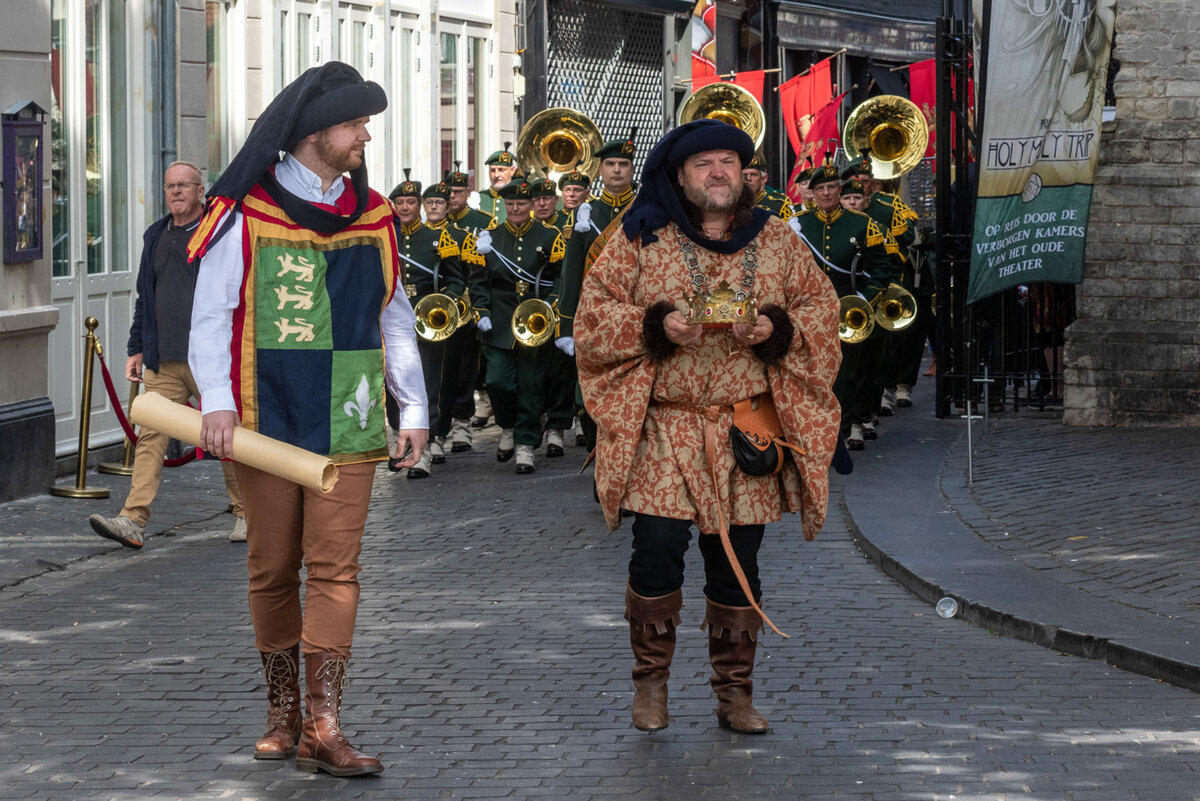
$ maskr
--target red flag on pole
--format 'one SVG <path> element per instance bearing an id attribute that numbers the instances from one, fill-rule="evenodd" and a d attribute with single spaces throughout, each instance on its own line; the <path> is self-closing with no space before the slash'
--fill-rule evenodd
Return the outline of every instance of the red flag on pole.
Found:
<path id="1" fill-rule="evenodd" d="M 763 98 L 763 91 L 765 75 L 764 71 L 760 70 L 735 73 L 735 74 L 732 82 L 743 88 L 750 92 L 761 106 Z"/>
<path id="2" fill-rule="evenodd" d="M 830 77 L 830 58 L 816 64 L 806 73 L 792 78 L 779 87 L 781 108 L 790 142 L 795 153 L 801 154 L 814 115 L 828 103 L 832 96 L 832 87 Z"/>
<path id="3" fill-rule="evenodd" d="M 925 157 L 934 157 L 936 137 L 936 59 L 929 59 L 909 65 L 909 84 L 911 101 L 922 111 L 929 129 L 929 142 Z"/>
<path id="4" fill-rule="evenodd" d="M 826 153 L 832 153 L 840 143 L 841 139 L 838 124 L 838 114 L 847 91 L 829 102 L 814 115 L 809 131 L 802 149 L 802 156 L 815 166 L 823 163 Z"/>

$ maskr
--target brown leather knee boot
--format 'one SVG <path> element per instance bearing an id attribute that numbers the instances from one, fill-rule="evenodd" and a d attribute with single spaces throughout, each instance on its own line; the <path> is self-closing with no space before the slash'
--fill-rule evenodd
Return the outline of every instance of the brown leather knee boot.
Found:
<path id="1" fill-rule="evenodd" d="M 305 654 L 305 695 L 306 713 L 297 752 L 296 769 L 312 772 L 322 771 L 338 777 L 379 774 L 384 770 L 381 763 L 355 749 L 341 732 L 339 715 L 348 659 L 331 653 Z"/>
<path id="2" fill-rule="evenodd" d="M 710 661 L 714 671 L 710 681 L 718 700 L 716 712 L 719 726 L 743 733 L 760 734 L 768 731 L 768 722 L 753 706 L 751 677 L 754 667 L 757 634 L 762 627 L 762 618 L 752 607 L 730 607 L 706 599 L 706 618 L 701 627 L 708 630 Z"/>
<path id="3" fill-rule="evenodd" d="M 267 732 L 256 742 L 254 758 L 259 759 L 286 759 L 294 756 L 301 729 L 301 715 L 298 660 L 299 646 L 294 646 L 290 649 L 271 652 L 260 652 L 268 693 L 268 709 Z"/>
<path id="4" fill-rule="evenodd" d="M 676 633 L 682 601 L 681 589 L 657 598 L 647 598 L 639 595 L 627 586 L 626 597 L 626 618 L 630 624 L 630 638 L 635 661 L 632 675 L 635 687 L 632 709 L 633 722 L 636 728 L 645 731 L 654 731 L 667 727 L 669 720 L 667 705 L 669 673 L 676 642 Z"/>

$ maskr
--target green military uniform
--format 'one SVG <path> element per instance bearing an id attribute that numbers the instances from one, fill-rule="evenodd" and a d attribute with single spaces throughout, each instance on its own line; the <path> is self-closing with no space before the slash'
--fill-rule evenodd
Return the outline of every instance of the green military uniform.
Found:
<path id="1" fill-rule="evenodd" d="M 448 216 L 451 223 L 459 228 L 474 234 L 492 227 L 496 224 L 492 215 L 468 206 L 457 212 L 451 211 Z M 445 179 L 447 186 L 452 189 L 469 187 L 469 177 L 466 173 L 456 169 L 448 174 Z"/>
<path id="2" fill-rule="evenodd" d="M 460 246 L 445 225 L 439 228 L 428 227 L 419 219 L 405 225 L 398 217 L 393 220 L 404 279 L 403 288 L 414 308 L 424 298 L 436 292 L 459 298 L 465 290 L 466 278 L 460 259 Z M 449 374 L 445 362 L 448 338 L 431 342 L 424 334 L 430 330 L 424 321 L 418 316 L 418 345 L 428 404 L 432 463 L 441 463 L 444 459 L 442 444 L 450 428 L 453 394 L 453 386 L 447 387 Z M 400 197 L 422 197 L 421 183 L 407 180 L 393 189 L 389 199 L 394 200 Z M 431 186 L 424 196 L 448 197 L 448 188 L 444 184 Z M 423 477 L 429 474 L 426 467 L 408 471 L 409 478 Z"/>
<path id="3" fill-rule="evenodd" d="M 558 457 L 564 454 L 563 441 L 564 431 L 573 427 L 575 415 L 574 391 L 577 378 L 574 366 L 574 357 L 557 347 L 548 356 L 549 363 L 546 407 L 547 457 Z M 563 227 L 569 223 L 573 227 L 573 215 L 556 209 L 552 216 L 540 221 L 555 228 L 563 235 L 564 244 L 569 238 L 569 230 Z M 558 185 L 547 177 L 533 183 L 532 198 L 558 198 Z"/>
<path id="4" fill-rule="evenodd" d="M 587 202 L 589 222 L 585 230 L 578 229 L 582 207 L 577 211 L 575 219 L 577 224 L 567 243 L 566 254 L 560 280 L 559 293 L 560 337 L 573 337 L 573 325 L 585 273 L 603 249 L 608 237 L 600 238 L 610 227 L 609 236 L 619 227 L 618 219 L 634 200 L 637 192 L 631 187 L 617 197 L 604 188 L 599 197 Z M 602 162 L 605 158 L 624 158 L 632 161 L 635 150 L 632 134 L 628 139 L 613 140 L 605 144 L 596 154 Z M 596 427 L 584 409 L 582 394 L 576 379 L 573 390 L 574 401 L 586 439 L 588 449 L 595 448 Z"/>
<path id="5" fill-rule="evenodd" d="M 453 405 L 453 419 L 452 450 L 464 451 L 470 449 L 470 437 L 462 433 L 459 421 L 474 417 L 476 410 L 475 394 L 477 390 L 487 394 L 482 382 L 483 371 L 480 364 L 480 346 L 475 334 L 475 324 L 473 318 L 457 331 L 448 347 L 447 363 L 455 367 L 447 372 L 457 372 L 458 382 Z M 459 211 L 451 211 L 447 218 L 454 231 L 460 230 L 473 237 L 496 225 L 494 218 L 483 212 L 466 205 Z M 456 161 L 456 169 L 445 177 L 450 190 L 464 190 L 470 188 L 470 179 L 467 173 L 460 170 Z M 463 254 L 462 259 L 469 274 L 470 266 L 466 255 L 474 250 L 468 250 L 460 239 L 460 248 Z"/>
<path id="6" fill-rule="evenodd" d="M 917 306 L 915 319 L 908 327 L 894 333 L 892 340 L 892 356 L 888 362 L 888 371 L 885 376 L 885 387 L 902 389 L 898 405 L 911 406 L 911 389 L 918 377 L 927 339 L 933 320 L 934 279 L 927 257 L 913 250 L 917 232 L 915 224 L 919 216 L 895 194 L 876 192 L 872 197 L 872 204 L 889 204 L 893 210 L 891 234 L 896 240 L 904 257 L 900 284 L 913 294 Z"/>
<path id="7" fill-rule="evenodd" d="M 479 203 L 479 210 L 496 219 L 497 226 L 505 221 L 505 207 L 499 190 L 491 189 L 490 182 L 478 191 Z M 515 157 L 508 149 L 512 143 L 506 142 L 503 149 L 493 152 L 485 161 L 485 166 L 497 166 L 512 167 L 516 166 Z M 514 174 L 511 178 L 516 179 L 518 175 Z"/>
<path id="8" fill-rule="evenodd" d="M 765 185 L 755 196 L 755 205 L 762 208 L 786 221 L 796 213 L 789 198 L 784 193 L 769 186 Z M 752 160 L 744 169 L 752 169 L 756 170 L 765 177 L 766 173 L 765 163 L 761 155 L 756 153 Z"/>
<path id="9" fill-rule="evenodd" d="M 786 221 L 796 214 L 789 198 L 784 194 L 767 186 L 756 195 L 755 204 Z"/>
<path id="10" fill-rule="evenodd" d="M 827 213 L 816 209 L 799 214 L 796 219 L 800 232 L 840 297 L 858 292 L 870 302 L 876 302 L 893 279 L 893 268 L 883 232 L 869 216 L 839 206 Z M 834 390 L 842 406 L 842 427 L 845 434 L 853 433 L 850 428 L 870 421 L 873 415 L 873 399 L 869 397 L 882 337 L 874 334 L 861 343 L 842 344 L 843 359 Z M 809 180 L 810 189 L 827 182 L 841 182 L 837 173 L 831 166 L 817 169 Z M 861 447 L 861 437 L 852 437 L 848 443 L 853 448 Z M 851 271 L 857 257 L 860 274 L 852 280 Z"/>
<path id="11" fill-rule="evenodd" d="M 469 289 L 474 309 L 480 317 L 490 320 L 491 329 L 478 331 L 487 374 L 486 383 L 497 423 L 503 431 L 510 431 L 516 446 L 536 447 L 542 440 L 541 416 L 545 410 L 546 372 L 554 345 L 550 341 L 534 348 L 517 344 L 511 326 L 513 314 L 519 302 L 525 298 L 540 297 L 554 303 L 552 289 L 558 276 L 565 250 L 559 230 L 530 218 L 516 225 L 507 220 L 477 240 L 478 251 L 483 254 L 483 264 L 471 271 Z M 527 182 L 521 180 L 508 183 L 501 191 L 506 198 L 529 199 L 532 190 Z M 513 453 L 502 448 L 497 457 L 505 462 Z M 529 285 L 522 296 L 517 293 L 519 280 Z"/>

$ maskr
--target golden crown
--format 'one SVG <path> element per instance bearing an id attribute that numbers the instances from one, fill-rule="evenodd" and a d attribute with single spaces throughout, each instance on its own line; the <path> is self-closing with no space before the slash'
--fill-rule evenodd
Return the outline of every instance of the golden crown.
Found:
<path id="1" fill-rule="evenodd" d="M 709 327 L 725 327 L 738 323 L 754 323 L 758 318 L 756 293 L 747 293 L 734 290 L 727 281 L 722 281 L 715 290 L 709 292 L 699 290 L 685 300 L 687 308 L 684 316 L 689 324 L 699 324 Z"/>

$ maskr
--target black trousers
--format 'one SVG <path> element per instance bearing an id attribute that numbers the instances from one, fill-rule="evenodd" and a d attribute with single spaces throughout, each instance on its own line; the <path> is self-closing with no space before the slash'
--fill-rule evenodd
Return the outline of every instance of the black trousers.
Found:
<path id="1" fill-rule="evenodd" d="M 692 522 L 638 513 L 633 520 L 633 551 L 629 566 L 629 583 L 634 592 L 644 597 L 661 597 L 682 588 L 684 580 L 684 559 L 691 537 Z M 740 607 L 749 606 L 717 534 L 701 534 L 699 541 L 705 572 L 704 594 L 710 600 L 727 606 Z M 730 540 L 736 557 L 746 577 L 756 602 L 762 600 L 758 564 L 758 555 L 764 532 L 764 525 L 730 526 Z"/>

